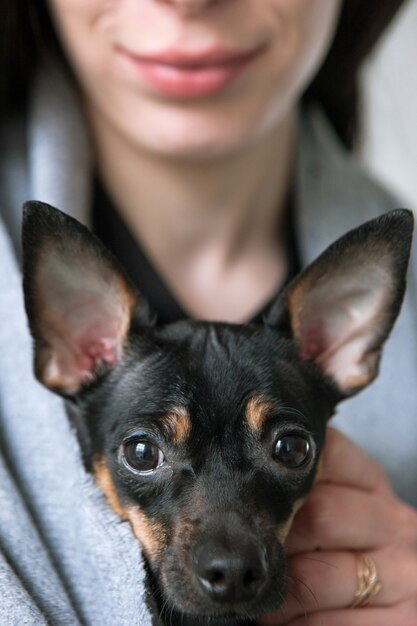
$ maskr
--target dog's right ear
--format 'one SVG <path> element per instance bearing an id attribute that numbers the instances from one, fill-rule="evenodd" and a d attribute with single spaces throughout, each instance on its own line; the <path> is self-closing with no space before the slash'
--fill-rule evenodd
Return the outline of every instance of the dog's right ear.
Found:
<path id="1" fill-rule="evenodd" d="M 39 202 L 29 202 L 24 205 L 22 238 L 23 254 L 23 268 L 25 305 L 35 346 L 35 372 L 38 379 L 46 386 L 64 395 L 74 395 L 85 385 L 91 382 L 102 369 L 102 364 L 114 365 L 121 359 L 132 320 L 139 301 L 139 296 L 110 252 L 89 230 L 74 219 L 46 204 Z M 143 309 L 148 312 L 146 302 Z"/>
<path id="2" fill-rule="evenodd" d="M 346 234 L 328 248 L 289 285 L 273 306 L 266 317 L 267 323 L 290 331 L 302 360 L 313 361 L 322 372 L 332 380 L 341 397 L 352 395 L 368 385 L 377 375 L 382 348 L 399 313 L 405 289 L 407 265 L 410 252 L 413 227 L 413 217 L 411 212 L 406 210 L 396 210 L 364 224 Z"/>

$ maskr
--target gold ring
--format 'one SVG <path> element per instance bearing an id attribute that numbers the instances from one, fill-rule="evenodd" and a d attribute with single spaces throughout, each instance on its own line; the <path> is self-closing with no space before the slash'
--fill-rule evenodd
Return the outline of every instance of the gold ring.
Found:
<path id="1" fill-rule="evenodd" d="M 349 608 L 362 608 L 368 606 L 373 597 L 375 597 L 380 591 L 382 587 L 382 584 L 378 577 L 376 566 L 373 560 L 367 555 L 357 551 L 355 554 L 357 562 L 358 586 L 354 596 L 354 600 Z"/>

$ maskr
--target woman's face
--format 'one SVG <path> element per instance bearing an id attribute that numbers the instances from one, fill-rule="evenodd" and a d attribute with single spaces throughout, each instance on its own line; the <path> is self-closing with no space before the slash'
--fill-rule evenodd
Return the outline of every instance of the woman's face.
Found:
<path id="1" fill-rule="evenodd" d="M 159 154 L 180 157 L 204 158 L 229 154 L 241 150 L 266 133 L 272 132 L 292 109 L 322 60 L 332 36 L 341 0 L 47 0 L 62 43 L 82 90 L 90 114 L 133 144 Z"/>

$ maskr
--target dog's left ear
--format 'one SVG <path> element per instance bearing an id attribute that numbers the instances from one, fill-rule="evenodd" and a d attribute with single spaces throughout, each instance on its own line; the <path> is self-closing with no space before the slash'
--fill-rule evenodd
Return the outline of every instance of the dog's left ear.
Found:
<path id="1" fill-rule="evenodd" d="M 140 298 L 121 268 L 108 250 L 88 229 L 72 218 L 52 207 L 40 202 L 27 202 L 24 207 L 22 239 L 25 306 L 35 346 L 35 374 L 44 385 L 57 392 L 66 395 L 74 395 L 103 371 L 103 365 L 111 366 L 117 363 L 122 357 L 131 323 Z"/>
<path id="2" fill-rule="evenodd" d="M 265 320 L 268 324 L 281 326 L 289 324 L 292 335 L 297 345 L 301 359 L 314 361 L 323 372 L 333 380 L 342 396 L 347 396 L 355 393 L 370 383 L 377 375 L 382 347 L 390 332 L 399 312 L 405 289 L 405 280 L 413 230 L 413 214 L 406 210 L 396 210 L 371 221 L 348 233 L 332 245 L 294 280 L 271 309 Z"/>

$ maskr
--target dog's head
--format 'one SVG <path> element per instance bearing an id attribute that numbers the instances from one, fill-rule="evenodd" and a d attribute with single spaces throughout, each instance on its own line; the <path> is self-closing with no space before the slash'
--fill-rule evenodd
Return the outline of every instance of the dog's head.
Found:
<path id="1" fill-rule="evenodd" d="M 279 296 L 261 325 L 241 325 L 188 321 L 158 327 L 146 303 L 102 244 L 78 222 L 42 203 L 31 202 L 25 206 L 23 237 L 25 303 L 35 346 L 35 371 L 39 380 L 78 408 L 90 437 L 89 463 L 110 504 L 123 519 L 128 519 L 143 549 L 163 603 L 180 613 L 228 623 L 277 608 L 287 589 L 284 543 L 294 515 L 314 482 L 326 425 L 338 402 L 362 389 L 376 377 L 382 346 L 399 312 L 404 291 L 413 222 L 409 211 L 395 211 L 350 232 L 329 248 Z"/>

